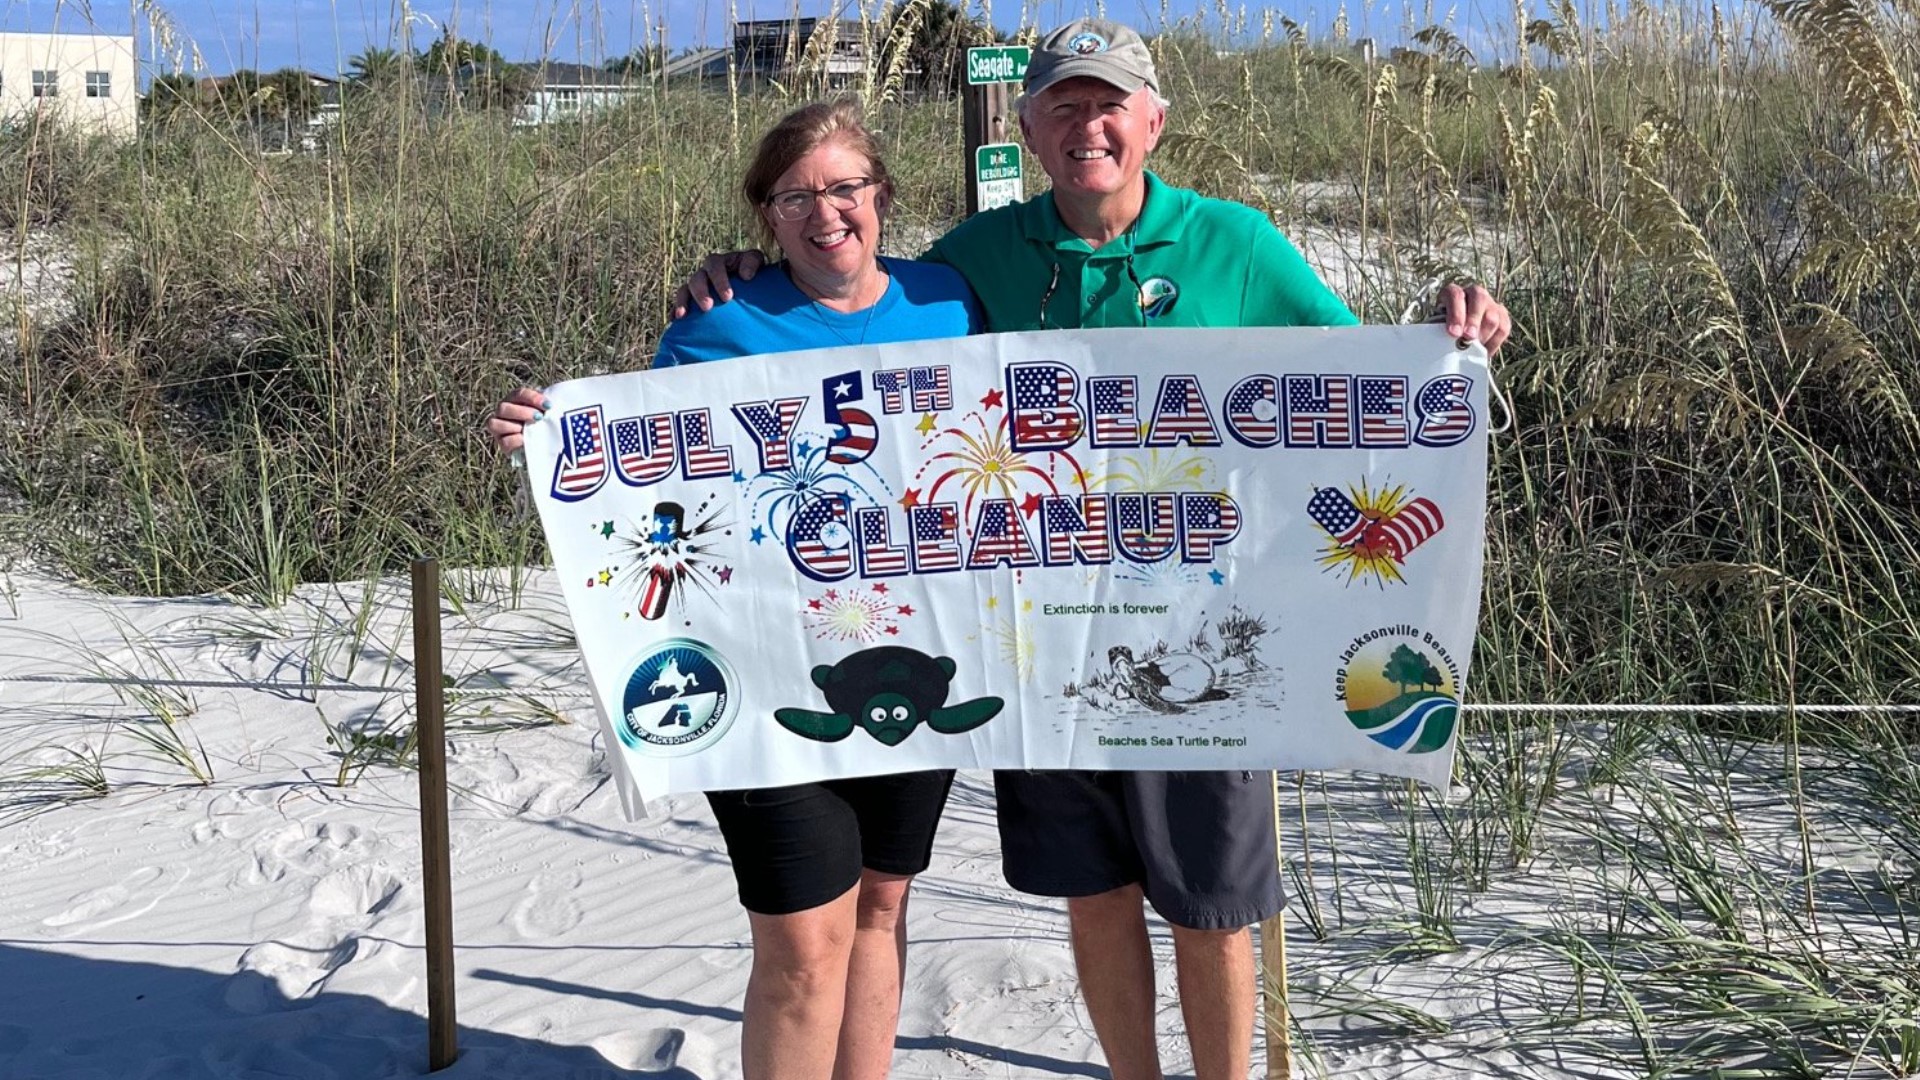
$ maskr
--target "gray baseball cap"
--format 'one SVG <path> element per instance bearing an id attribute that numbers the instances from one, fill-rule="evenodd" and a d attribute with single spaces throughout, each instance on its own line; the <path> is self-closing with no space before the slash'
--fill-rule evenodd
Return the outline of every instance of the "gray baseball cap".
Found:
<path id="1" fill-rule="evenodd" d="M 1129 26 L 1103 19 L 1080 19 L 1051 31 L 1031 55 L 1022 90 L 1032 96 L 1063 80 L 1078 77 L 1097 78 L 1129 94 L 1144 86 L 1158 93 L 1157 76 L 1150 51 L 1139 34 Z"/>

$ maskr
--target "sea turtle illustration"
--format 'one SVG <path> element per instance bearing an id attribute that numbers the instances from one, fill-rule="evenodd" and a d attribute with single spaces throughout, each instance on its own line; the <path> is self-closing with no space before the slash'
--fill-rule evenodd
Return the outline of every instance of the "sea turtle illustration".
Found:
<path id="1" fill-rule="evenodd" d="M 782 726 L 799 735 L 822 742 L 834 742 L 846 738 L 858 725 L 886 746 L 895 746 L 905 740 L 922 721 L 938 733 L 955 734 L 972 730 L 996 716 L 1005 703 L 998 697 L 984 697 L 946 707 L 945 703 L 956 664 L 949 656 L 933 657 L 901 646 L 880 646 L 853 653 L 836 664 L 815 666 L 810 676 L 833 711 L 825 713 L 799 708 L 776 708 L 774 717 Z"/>
<path id="2" fill-rule="evenodd" d="M 1144 661 L 1136 661 L 1129 646 L 1117 645 L 1109 650 L 1109 664 L 1123 692 L 1153 711 L 1165 713 L 1180 713 L 1183 705 L 1225 698 L 1227 694 L 1217 686 L 1218 678 L 1212 664 L 1196 654 L 1185 652 L 1164 654 Z"/>

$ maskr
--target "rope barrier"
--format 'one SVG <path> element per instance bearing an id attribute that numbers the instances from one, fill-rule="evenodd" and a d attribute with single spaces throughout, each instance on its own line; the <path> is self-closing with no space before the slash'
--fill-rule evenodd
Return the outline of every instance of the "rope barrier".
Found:
<path id="1" fill-rule="evenodd" d="M 1809 715 L 1920 714 L 1920 704 L 1867 704 L 1857 703 L 1788 705 L 1780 703 L 1689 704 L 1679 703 L 1466 703 L 1462 708 L 1469 713 L 1512 713 L 1609 715 L 1695 714 L 1716 715 L 1771 715 L 1793 711 Z M 12 683 L 32 684 L 113 685 L 203 689 L 237 689 L 293 694 L 325 692 L 394 695 L 413 693 L 412 686 L 345 683 L 301 683 L 198 679 L 141 679 L 98 676 L 24 675 L 0 674 L 0 685 Z M 592 696 L 584 690 L 498 687 L 465 688 L 450 685 L 445 692 L 456 695 L 516 697 L 587 701 Z"/>
<path id="2" fill-rule="evenodd" d="M 301 683 L 198 679 L 144 679 L 95 676 L 22 675 L 0 675 L 0 685 L 14 683 L 31 684 L 133 686 L 203 689 L 239 689 L 291 694 L 302 694 L 319 692 L 400 695 L 414 693 L 414 687 L 403 685 L 386 686 L 348 683 Z M 590 700 L 590 695 L 584 691 L 555 691 L 546 689 L 501 687 L 464 688 L 454 686 L 444 689 L 447 694 L 470 696 L 542 697 L 554 700 Z"/>

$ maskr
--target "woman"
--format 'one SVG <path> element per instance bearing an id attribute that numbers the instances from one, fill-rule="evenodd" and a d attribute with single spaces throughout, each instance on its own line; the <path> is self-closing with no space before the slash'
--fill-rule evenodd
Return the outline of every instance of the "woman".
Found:
<path id="1" fill-rule="evenodd" d="M 727 844 L 742 902 L 749 912 L 754 952 L 743 1021 L 743 1069 L 747 1079 L 813 1077 L 847 1080 L 885 1077 L 890 1065 L 904 968 L 905 912 L 911 878 L 929 864 L 932 839 L 954 775 L 949 770 L 707 794 Z M 678 365 L 789 350 L 960 336 L 980 329 L 979 312 L 963 279 L 946 267 L 878 257 L 879 236 L 895 190 L 854 102 L 812 104 L 786 116 L 764 136 L 742 182 L 743 195 L 785 262 L 736 288 L 735 302 L 676 322 L 663 334 L 653 365 Z M 504 451 L 520 446 L 522 426 L 543 416 L 540 392 L 525 387 L 497 408 L 487 427 Z"/>

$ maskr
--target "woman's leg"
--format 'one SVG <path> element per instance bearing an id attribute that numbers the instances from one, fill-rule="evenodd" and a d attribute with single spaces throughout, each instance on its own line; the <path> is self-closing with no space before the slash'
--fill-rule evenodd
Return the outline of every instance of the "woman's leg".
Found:
<path id="1" fill-rule="evenodd" d="M 849 960 L 855 943 L 859 885 L 825 904 L 785 916 L 749 913 L 753 942 L 753 957 L 744 1010 L 742 1041 L 743 1072 L 746 1080 L 827 1080 L 834 1075 L 844 1007 L 849 997 Z"/>
<path id="2" fill-rule="evenodd" d="M 854 939 L 851 953 L 834 1080 L 885 1080 L 892 1060 L 900 1008 L 905 959 L 907 899 L 912 877 L 865 869 L 859 886 Z"/>

